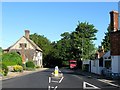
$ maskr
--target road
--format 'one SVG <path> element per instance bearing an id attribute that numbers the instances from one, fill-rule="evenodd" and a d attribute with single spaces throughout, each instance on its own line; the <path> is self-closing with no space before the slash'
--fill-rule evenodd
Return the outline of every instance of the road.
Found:
<path id="1" fill-rule="evenodd" d="M 33 90 L 37 90 L 36 89 L 40 90 L 40 88 L 48 90 L 51 90 L 53 88 L 54 90 L 57 89 L 61 88 L 64 89 L 62 88 L 66 89 L 64 88 L 68 89 L 66 88 L 73 89 L 85 89 L 83 88 L 88 89 L 108 89 L 108 88 L 112 90 L 114 89 L 119 90 L 119 87 L 112 85 L 102 82 L 97 79 L 93 78 L 89 78 L 88 76 L 81 75 L 76 74 L 73 70 L 65 69 L 61 69 L 61 71 L 63 74 L 64 78 L 63 78 L 59 80 L 56 81 L 60 81 L 60 83 L 54 82 L 49 83 L 49 78 L 50 74 L 55 70 L 53 69 L 49 69 L 47 70 L 38 72 L 23 76 L 14 78 L 12 79 L 2 81 L 2 86 L 3 90 L 8 90 L 12 89 L 12 90 L 17 88 L 21 88 L 26 90 L 27 88 L 31 89 L 30 88 Z M 7 89 L 4 89 L 5 88 Z"/>

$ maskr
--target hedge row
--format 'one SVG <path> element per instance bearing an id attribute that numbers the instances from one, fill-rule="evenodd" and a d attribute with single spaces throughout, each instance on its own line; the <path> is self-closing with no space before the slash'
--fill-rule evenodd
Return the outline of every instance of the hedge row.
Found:
<path id="1" fill-rule="evenodd" d="M 8 66 L 18 65 L 22 65 L 22 59 L 20 55 L 14 52 L 9 52 L 11 53 L 6 53 L 2 55 L 2 63 L 3 63 Z"/>

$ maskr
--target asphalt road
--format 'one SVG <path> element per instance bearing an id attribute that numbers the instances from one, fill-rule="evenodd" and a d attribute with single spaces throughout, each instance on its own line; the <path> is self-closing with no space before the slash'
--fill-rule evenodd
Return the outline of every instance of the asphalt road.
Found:
<path id="1" fill-rule="evenodd" d="M 112 90 L 114 89 L 119 90 L 120 88 L 116 86 L 108 84 L 105 83 L 98 80 L 94 78 L 90 78 L 86 76 L 82 75 L 79 75 L 74 72 L 74 71 L 66 69 L 61 69 L 61 73 L 62 72 L 64 77 L 59 79 L 51 79 L 51 81 L 49 84 L 49 77 L 54 70 L 55 69 L 49 69 L 47 70 L 38 72 L 23 76 L 14 78 L 12 79 L 2 81 L 2 86 L 3 90 L 10 90 L 11 88 L 16 90 L 17 87 L 17 89 L 19 88 L 23 89 L 24 88 L 26 90 L 27 88 L 31 89 L 30 88 L 34 90 L 36 89 L 40 90 L 40 88 L 48 90 L 54 90 L 62 88 L 63 89 L 79 89 L 77 90 L 84 89 L 107 89 Z M 3 89 L 6 88 L 8 89 Z"/>

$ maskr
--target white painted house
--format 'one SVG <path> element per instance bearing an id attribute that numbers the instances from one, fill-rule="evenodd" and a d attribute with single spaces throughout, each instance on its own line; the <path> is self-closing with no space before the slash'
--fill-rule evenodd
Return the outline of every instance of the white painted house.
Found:
<path id="1" fill-rule="evenodd" d="M 109 72 L 113 78 L 115 76 L 120 77 L 120 23 L 119 19 L 120 21 L 120 17 L 119 15 L 120 11 L 119 9 L 119 13 L 116 11 L 111 11 L 110 14 L 110 31 L 111 29 L 110 34 L 110 51 L 109 51 L 105 53 L 104 54 L 104 50 L 103 49 L 103 53 L 99 52 L 96 59 L 94 60 L 88 60 L 87 63 L 83 61 L 83 64 L 89 64 L 90 70 L 93 73 L 98 74 L 102 74 L 103 72 L 101 71 L 105 70 L 108 74 L 106 75 L 109 75 Z M 119 1 L 119 5 L 120 7 L 120 3 Z"/>
<path id="2" fill-rule="evenodd" d="M 43 67 L 42 53 L 42 49 L 39 48 L 29 37 L 30 31 L 29 30 L 25 30 L 25 36 L 22 36 L 15 44 L 4 50 L 4 52 L 7 52 L 5 53 L 10 52 L 16 52 L 22 56 L 23 63 L 27 62 L 28 60 L 32 60 L 35 64 L 36 65 L 42 67 Z"/>

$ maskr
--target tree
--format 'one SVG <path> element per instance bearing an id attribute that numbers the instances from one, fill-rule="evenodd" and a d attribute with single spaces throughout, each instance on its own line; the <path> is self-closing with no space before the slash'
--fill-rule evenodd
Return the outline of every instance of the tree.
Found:
<path id="1" fill-rule="evenodd" d="M 101 43 L 101 44 L 104 48 L 105 53 L 106 52 L 110 50 L 110 36 L 109 38 L 110 32 L 110 25 L 107 29 L 107 33 L 106 31 L 105 36 L 102 42 Z"/>
<path id="2" fill-rule="evenodd" d="M 67 65 L 69 60 L 71 59 L 75 59 L 76 60 L 81 61 L 81 58 L 86 59 L 90 59 L 92 54 L 93 54 L 95 49 L 95 45 L 93 44 L 93 40 L 96 40 L 95 33 L 97 33 L 97 31 L 93 25 L 86 22 L 82 23 L 81 21 L 81 23 L 79 22 L 75 30 L 76 31 L 70 32 L 72 33 L 66 32 L 62 33 L 61 36 L 61 40 L 54 42 L 51 43 L 46 37 L 39 35 L 35 33 L 35 34 L 30 35 L 30 39 L 32 39 L 43 51 L 43 55 L 44 65 L 48 67 L 54 67 L 56 65 L 60 66 L 63 65 Z"/>
<path id="3" fill-rule="evenodd" d="M 93 40 L 96 40 L 95 33 L 97 33 L 97 31 L 94 27 L 94 26 L 88 23 L 84 22 L 85 23 L 79 23 L 76 28 L 75 31 L 71 32 L 72 33 L 66 32 L 65 31 L 62 35 L 61 33 L 61 40 L 57 41 L 57 43 L 55 43 L 54 48 L 58 51 L 59 57 L 59 59 L 61 59 L 63 64 L 66 63 L 67 65 L 68 61 L 68 60 L 73 59 L 80 61 L 82 57 L 84 60 L 92 58 L 92 54 L 96 53 L 95 52 L 94 49 L 95 51 L 95 45 L 93 44 Z"/>
<path id="4" fill-rule="evenodd" d="M 51 43 L 47 38 L 42 35 L 39 35 L 36 33 L 32 34 L 31 33 L 30 38 L 31 40 L 35 42 L 34 43 L 40 47 L 43 51 L 43 61 L 44 65 L 46 65 L 46 61 L 47 59 L 46 58 L 48 54 L 49 54 L 52 49 Z"/>
<path id="5" fill-rule="evenodd" d="M 81 58 L 85 60 L 88 59 L 90 59 L 91 53 L 92 55 L 95 49 L 95 45 L 93 44 L 93 40 L 96 40 L 95 34 L 96 34 L 98 30 L 96 29 L 95 29 L 94 25 L 90 24 L 87 22 L 80 22 L 82 23 L 79 22 L 76 29 L 74 29 L 76 30 L 72 32 L 71 38 L 72 40 L 71 39 L 72 50 L 74 58 L 80 59 Z"/>
<path id="6" fill-rule="evenodd" d="M 2 60 L 2 48 L 0 46 L 0 63 Z"/>
<path id="7" fill-rule="evenodd" d="M 61 40 L 58 41 L 54 47 L 54 49 L 55 47 L 59 54 L 59 59 L 62 60 L 62 64 L 65 65 L 69 64 L 68 63 L 68 60 L 72 59 L 71 58 L 71 52 L 70 51 L 71 47 L 70 43 L 71 37 L 70 39 L 71 35 L 69 32 L 63 32 L 65 33 L 61 34 Z"/>
<path id="8" fill-rule="evenodd" d="M 43 61 L 44 67 L 52 67 L 59 66 L 59 67 L 63 64 L 60 62 L 62 62 L 60 58 L 59 57 L 58 50 L 55 48 L 54 48 L 56 44 L 55 42 L 51 43 L 50 40 L 49 40 L 45 37 L 43 35 L 39 35 L 35 33 L 31 35 L 30 34 L 30 39 L 34 41 L 43 51 Z"/>

